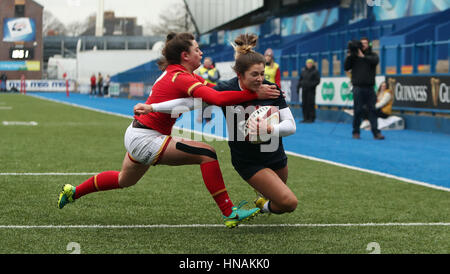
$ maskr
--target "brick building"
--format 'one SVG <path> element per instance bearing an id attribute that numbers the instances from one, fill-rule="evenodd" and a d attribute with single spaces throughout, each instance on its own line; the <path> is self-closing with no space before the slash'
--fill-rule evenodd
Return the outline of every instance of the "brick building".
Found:
<path id="1" fill-rule="evenodd" d="M 0 17 L 0 74 L 6 74 L 9 80 L 20 79 L 23 74 L 26 79 L 41 79 L 43 66 L 43 43 L 42 30 L 43 6 L 31 0 L 1 0 Z"/>

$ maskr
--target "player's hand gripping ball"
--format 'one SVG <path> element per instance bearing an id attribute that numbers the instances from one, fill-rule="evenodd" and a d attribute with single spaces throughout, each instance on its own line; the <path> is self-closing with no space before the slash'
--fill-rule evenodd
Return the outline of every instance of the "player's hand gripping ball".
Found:
<path id="1" fill-rule="evenodd" d="M 272 135 L 271 128 L 273 131 L 273 126 L 279 124 L 280 120 L 280 116 L 278 107 L 272 106 L 263 106 L 258 108 L 253 112 L 252 112 L 247 120 L 244 125 L 244 133 L 246 140 L 252 143 L 257 144 L 269 141 Z"/>

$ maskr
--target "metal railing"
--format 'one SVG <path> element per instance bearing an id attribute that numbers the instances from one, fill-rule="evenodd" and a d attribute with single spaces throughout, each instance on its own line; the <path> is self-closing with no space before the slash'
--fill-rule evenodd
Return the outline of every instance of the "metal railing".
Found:
<path id="1" fill-rule="evenodd" d="M 379 54 L 380 60 L 379 68 L 377 74 L 383 75 L 388 74 L 450 74 L 450 40 L 442 41 L 429 41 L 418 43 L 391 45 L 383 45 L 372 49 Z M 281 65 L 282 77 L 286 78 L 293 77 L 297 77 L 306 60 L 310 58 L 314 59 L 317 63 L 319 72 L 324 76 L 345 76 L 344 65 L 344 61 L 347 54 L 347 49 L 340 50 L 290 54 L 281 56 Z M 438 62 L 441 62 L 438 67 Z"/>

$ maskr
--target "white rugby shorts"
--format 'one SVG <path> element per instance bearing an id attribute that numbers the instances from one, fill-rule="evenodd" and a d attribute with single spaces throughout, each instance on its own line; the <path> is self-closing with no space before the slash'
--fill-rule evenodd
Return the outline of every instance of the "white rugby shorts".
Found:
<path id="1" fill-rule="evenodd" d="M 151 165 L 156 165 L 159 159 L 169 143 L 172 136 L 165 135 L 155 130 L 138 128 L 134 128 L 131 124 L 127 129 L 125 133 L 124 140 L 125 147 L 131 160 L 138 163 L 142 164 Z"/>

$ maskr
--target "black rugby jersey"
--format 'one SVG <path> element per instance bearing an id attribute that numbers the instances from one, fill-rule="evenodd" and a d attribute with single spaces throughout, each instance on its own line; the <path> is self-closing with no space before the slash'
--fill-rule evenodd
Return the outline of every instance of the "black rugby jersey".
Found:
<path id="1" fill-rule="evenodd" d="M 281 109 L 288 107 L 281 91 L 280 90 L 280 95 L 277 99 L 256 100 L 245 102 L 238 105 L 222 107 L 223 112 L 226 118 L 229 139 L 228 143 L 230 148 L 232 159 L 232 164 L 235 166 L 243 166 L 255 164 L 268 165 L 287 159 L 284 149 L 281 136 L 278 139 L 278 144 L 274 151 L 270 152 L 261 152 L 261 146 L 269 144 L 271 140 L 267 142 L 259 144 L 255 144 L 245 141 L 245 137 L 243 132 L 244 124 L 249 115 L 256 109 L 256 106 L 275 106 Z M 221 81 L 213 88 L 219 91 L 230 90 L 238 91 L 241 90 L 238 78 L 236 77 L 227 81 Z M 264 80 L 263 84 L 266 84 L 275 85 L 268 81 Z"/>

